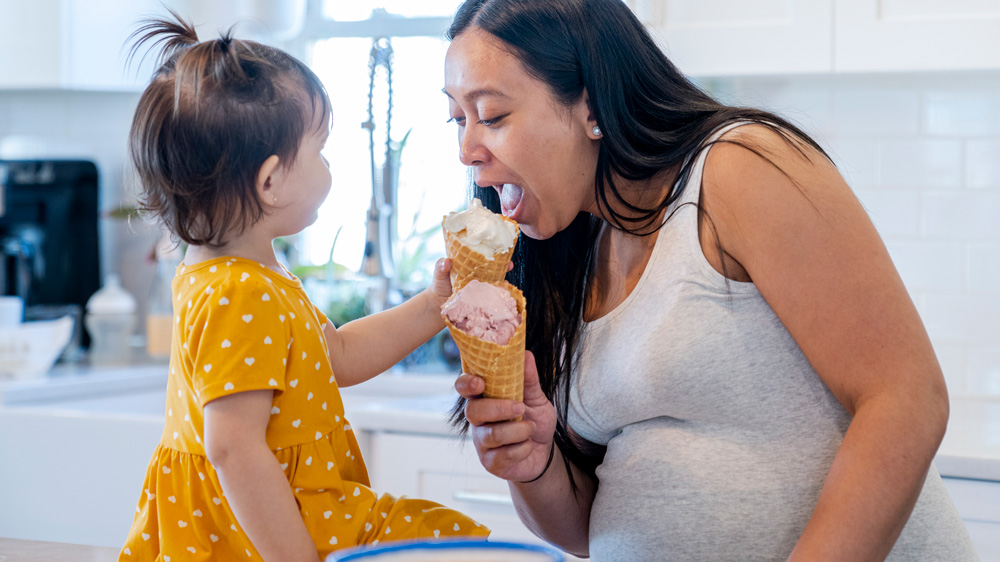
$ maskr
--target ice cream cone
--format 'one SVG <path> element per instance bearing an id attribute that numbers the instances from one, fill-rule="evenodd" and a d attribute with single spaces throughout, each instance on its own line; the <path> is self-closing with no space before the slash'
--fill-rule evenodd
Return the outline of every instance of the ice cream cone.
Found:
<path id="1" fill-rule="evenodd" d="M 526 317 L 525 300 L 520 290 L 505 281 L 491 283 L 507 290 L 516 301 L 521 320 L 507 344 L 502 345 L 481 339 L 465 332 L 457 327 L 445 316 L 445 322 L 460 352 L 463 372 L 480 376 L 484 378 L 486 385 L 484 396 L 488 398 L 494 398 L 523 401 L 524 364 L 525 347 Z"/>
<path id="2" fill-rule="evenodd" d="M 515 228 L 514 244 L 505 252 L 493 255 L 492 259 L 462 244 L 456 233 L 450 232 L 447 228 L 443 228 L 445 239 L 447 256 L 452 260 L 451 271 L 451 278 L 453 293 L 473 279 L 493 284 L 503 281 L 507 273 L 508 265 L 512 258 L 519 234 L 519 229 L 516 222 L 502 215 L 498 215 L 504 220 L 513 224 Z M 445 217 L 441 222 L 444 226 Z"/>

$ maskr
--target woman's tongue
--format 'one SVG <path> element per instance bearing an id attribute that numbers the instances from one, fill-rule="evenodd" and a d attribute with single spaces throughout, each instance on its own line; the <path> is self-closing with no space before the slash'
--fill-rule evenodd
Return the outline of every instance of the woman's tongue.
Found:
<path id="1" fill-rule="evenodd" d="M 521 200 L 523 193 L 522 187 L 512 184 L 504 184 L 500 191 L 500 201 L 503 214 L 509 217 L 516 209 Z"/>

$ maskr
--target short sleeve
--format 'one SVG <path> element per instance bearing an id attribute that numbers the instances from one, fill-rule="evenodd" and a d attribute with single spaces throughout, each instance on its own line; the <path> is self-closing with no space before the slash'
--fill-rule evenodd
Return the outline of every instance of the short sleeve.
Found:
<path id="1" fill-rule="evenodd" d="M 192 359 L 192 383 L 202 406 L 214 399 L 239 392 L 270 389 L 284 391 L 289 339 L 288 324 L 280 321 L 279 301 L 275 296 L 273 287 L 264 283 L 251 281 L 238 282 L 229 280 L 214 288 L 201 303 L 201 309 L 190 330 L 189 349 Z"/>

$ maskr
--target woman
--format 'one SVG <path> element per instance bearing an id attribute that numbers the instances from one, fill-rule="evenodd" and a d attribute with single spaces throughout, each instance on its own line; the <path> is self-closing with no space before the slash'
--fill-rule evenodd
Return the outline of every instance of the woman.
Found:
<path id="1" fill-rule="evenodd" d="M 942 374 L 920 319 L 872 223 L 822 149 L 802 131 L 775 114 L 720 105 L 677 72 L 620 0 L 469 0 L 460 7 L 449 33 L 444 88 L 459 135 L 461 161 L 474 169 L 477 196 L 520 223 L 523 234 L 510 279 L 523 289 L 529 306 L 524 404 L 481 398 L 483 380 L 466 374 L 456 382 L 481 462 L 493 474 L 508 481 L 520 517 L 536 534 L 569 552 L 601 560 L 976 560 L 971 543 L 931 461 L 947 426 L 948 401 Z"/>

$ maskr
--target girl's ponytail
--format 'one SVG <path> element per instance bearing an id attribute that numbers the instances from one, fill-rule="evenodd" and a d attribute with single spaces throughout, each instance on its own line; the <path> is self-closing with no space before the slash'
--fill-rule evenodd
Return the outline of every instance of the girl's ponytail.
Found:
<path id="1" fill-rule="evenodd" d="M 140 61 L 152 50 L 159 47 L 160 51 L 157 60 L 156 66 L 161 67 L 168 61 L 173 60 L 178 54 L 199 43 L 197 32 L 192 24 L 183 20 L 170 8 L 169 11 L 174 19 L 147 19 L 129 36 L 128 42 L 132 44 L 129 50 L 127 61 L 129 66 L 141 47 L 148 42 L 152 42 Z"/>

